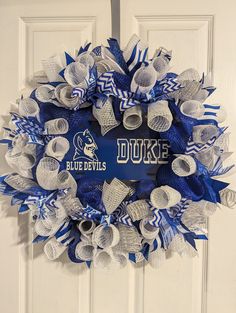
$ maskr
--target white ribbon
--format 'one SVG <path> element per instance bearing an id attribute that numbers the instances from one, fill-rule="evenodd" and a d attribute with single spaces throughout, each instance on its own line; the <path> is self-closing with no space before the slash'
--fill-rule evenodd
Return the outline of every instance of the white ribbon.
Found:
<path id="1" fill-rule="evenodd" d="M 54 238 L 52 238 L 45 244 L 44 248 L 44 252 L 48 259 L 50 260 L 54 260 L 58 258 L 64 253 L 67 248 L 66 245 L 64 245 L 59 242 Z"/>
<path id="2" fill-rule="evenodd" d="M 146 217 L 151 213 L 150 208 L 146 200 L 138 200 L 133 202 L 129 204 L 128 204 L 126 208 L 129 215 L 134 222 L 138 220 L 140 220 Z"/>
<path id="3" fill-rule="evenodd" d="M 72 62 L 65 68 L 64 75 L 65 79 L 70 86 L 74 87 L 87 88 L 88 84 L 87 84 L 89 77 L 89 69 L 83 64 L 79 62 Z"/>
<path id="4" fill-rule="evenodd" d="M 135 73 L 131 82 L 131 84 L 130 88 L 132 92 L 144 93 L 148 93 L 154 86 L 156 82 L 157 78 L 157 73 L 153 66 L 151 65 L 149 65 L 145 67 L 144 66 L 139 68 Z"/>

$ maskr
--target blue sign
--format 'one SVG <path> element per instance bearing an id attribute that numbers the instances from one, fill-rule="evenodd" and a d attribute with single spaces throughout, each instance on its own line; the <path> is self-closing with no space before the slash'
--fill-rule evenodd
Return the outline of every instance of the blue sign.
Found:
<path id="1" fill-rule="evenodd" d="M 135 180 L 155 177 L 159 165 L 167 162 L 169 143 L 165 140 L 158 138 L 158 133 L 151 130 L 144 124 L 136 130 L 132 131 L 127 130 L 121 125 L 110 131 L 104 136 L 101 135 L 99 123 L 95 122 L 88 122 L 86 120 L 80 123 L 79 129 L 71 129 L 66 136 L 71 144 L 70 149 L 63 161 L 63 168 L 67 169 L 75 177 L 79 176 L 82 174 L 95 178 L 104 179 L 102 180 L 116 178 L 124 180 Z"/>

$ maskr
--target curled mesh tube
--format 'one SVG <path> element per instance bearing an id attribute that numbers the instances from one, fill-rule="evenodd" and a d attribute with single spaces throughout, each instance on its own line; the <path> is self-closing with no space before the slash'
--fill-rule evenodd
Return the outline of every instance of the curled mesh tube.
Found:
<path id="1" fill-rule="evenodd" d="M 126 109 L 123 116 L 123 124 L 126 129 L 131 130 L 132 130 L 136 129 L 142 125 L 142 112 L 141 107 L 140 105 L 136 105 L 136 106 Z"/>
<path id="2" fill-rule="evenodd" d="M 216 137 L 219 133 L 219 132 L 218 128 L 214 125 L 199 125 L 193 127 L 193 132 L 192 134 L 193 140 L 195 143 L 199 143 L 204 144 L 214 137 Z"/>
<path id="3" fill-rule="evenodd" d="M 140 38 L 135 34 L 133 34 L 123 51 L 123 55 L 125 59 L 126 63 L 128 61 L 131 55 L 133 50 L 138 43 L 140 42 Z"/>
<path id="4" fill-rule="evenodd" d="M 163 57 L 159 56 L 153 59 L 152 64 L 158 75 L 158 77 L 156 78 L 160 79 L 161 75 L 167 72 L 167 71 L 169 67 L 169 63 L 167 59 Z"/>
<path id="5" fill-rule="evenodd" d="M 157 73 L 151 64 L 148 66 L 139 68 L 135 73 L 131 82 L 131 91 L 133 92 L 148 93 L 154 86 L 156 82 L 157 78 Z"/>
<path id="6" fill-rule="evenodd" d="M 77 184 L 75 180 L 72 175 L 71 175 L 69 171 L 65 170 L 62 170 L 58 175 L 58 188 L 60 189 L 64 189 L 68 188 L 70 189 L 69 192 L 71 195 L 75 197 L 76 196 L 77 188 Z"/>
<path id="7" fill-rule="evenodd" d="M 92 234 L 96 226 L 96 225 L 93 221 L 87 220 L 82 220 L 82 222 L 81 220 L 77 226 L 81 233 L 81 234 L 86 235 Z"/>
<path id="8" fill-rule="evenodd" d="M 13 174 L 8 176 L 5 178 L 5 181 L 8 185 L 17 190 L 22 191 L 29 189 L 33 187 L 37 186 L 37 183 L 32 180 L 28 178 L 23 177 L 17 174 Z"/>
<path id="9" fill-rule="evenodd" d="M 95 253 L 94 258 L 94 266 L 97 268 L 109 268 L 111 265 L 113 261 L 113 257 L 112 252 L 111 250 L 99 250 Z"/>
<path id="10" fill-rule="evenodd" d="M 19 114 L 23 116 L 30 117 L 36 117 L 37 119 L 39 112 L 39 107 L 36 101 L 30 98 L 24 98 L 26 99 L 21 99 L 19 103 Z"/>
<path id="11" fill-rule="evenodd" d="M 42 219 L 38 219 L 35 224 L 34 231 L 35 229 L 36 234 L 41 236 L 45 236 L 45 237 L 53 235 L 57 230 L 56 228 L 52 227 L 52 225 L 50 225 Z"/>
<path id="12" fill-rule="evenodd" d="M 48 156 L 55 158 L 60 161 L 61 161 L 69 150 L 70 146 L 69 142 L 66 138 L 62 137 L 59 136 L 54 138 L 49 141 L 46 147 L 46 151 L 45 151 Z"/>
<path id="13" fill-rule="evenodd" d="M 227 207 L 233 209 L 235 207 L 236 203 L 236 192 L 228 188 L 226 188 L 220 191 L 220 196 L 221 204 L 222 204 Z"/>
<path id="14" fill-rule="evenodd" d="M 215 156 L 214 147 L 212 147 L 207 150 L 196 154 L 195 156 L 202 164 L 206 166 L 209 170 L 212 169 L 215 163 Z"/>
<path id="15" fill-rule="evenodd" d="M 119 243 L 120 237 L 119 231 L 113 224 L 105 226 L 104 225 L 100 225 L 95 228 L 93 232 L 92 239 L 93 242 L 99 246 L 99 247 L 104 249 L 107 248 L 113 247 Z"/>
<path id="16" fill-rule="evenodd" d="M 47 76 L 49 82 L 54 82 L 63 81 L 63 79 L 59 74 L 60 70 L 61 72 L 61 67 L 60 62 L 58 56 L 54 56 L 47 59 L 41 61 L 43 69 Z"/>
<path id="17" fill-rule="evenodd" d="M 152 217 L 148 218 L 145 218 L 141 220 L 139 225 L 140 229 L 141 232 L 144 238 L 149 240 L 154 239 L 156 238 L 159 232 L 159 228 L 155 227 L 150 224 L 149 223 L 150 219 L 152 219 Z"/>
<path id="18" fill-rule="evenodd" d="M 75 214 L 83 210 L 83 206 L 78 198 L 73 197 L 69 194 L 66 198 L 61 200 L 62 205 L 65 209 L 68 215 L 74 216 L 72 215 Z"/>
<path id="19" fill-rule="evenodd" d="M 190 68 L 184 71 L 180 74 L 179 73 L 178 80 L 181 81 L 195 81 L 199 82 L 201 78 L 197 70 L 193 69 L 194 68 Z"/>
<path id="20" fill-rule="evenodd" d="M 69 128 L 69 126 L 67 120 L 63 118 L 60 118 L 56 119 L 50 120 L 45 123 L 44 127 L 48 135 L 54 135 L 58 134 L 58 135 L 62 134 L 66 134 L 68 132 Z"/>
<path id="21" fill-rule="evenodd" d="M 98 100 L 98 106 L 97 108 L 94 104 L 93 109 L 93 115 L 97 120 L 99 124 L 101 127 L 101 133 L 103 136 L 109 131 L 119 125 L 119 123 L 116 119 L 114 113 L 112 105 L 112 101 L 111 98 L 108 98 L 104 104 L 101 103 L 101 100 Z M 99 104 L 100 101 L 100 106 Z"/>
<path id="22" fill-rule="evenodd" d="M 120 252 L 119 245 L 118 245 L 114 247 L 113 246 L 112 250 L 114 258 L 114 260 L 119 266 L 120 267 L 125 267 L 127 263 L 128 258 L 128 254 L 121 251 Z"/>
<path id="23" fill-rule="evenodd" d="M 86 52 L 88 51 L 82 53 L 77 57 L 76 61 L 86 66 L 87 67 L 88 67 L 92 68 L 94 64 L 94 59 L 90 52 Z"/>
<path id="24" fill-rule="evenodd" d="M 168 106 L 168 102 L 166 101 L 159 101 L 149 104 L 148 109 L 148 115 L 147 119 L 148 127 L 155 131 L 159 132 L 163 132 L 168 130 L 171 126 L 173 118 L 170 110 Z"/>
<path id="25" fill-rule="evenodd" d="M 158 209 L 168 208 L 173 206 L 179 202 L 180 202 L 181 198 L 181 194 L 176 190 L 169 186 L 165 185 L 154 189 L 153 190 L 150 195 L 150 199 L 153 206 Z"/>
<path id="26" fill-rule="evenodd" d="M 89 74 L 89 71 L 87 67 L 83 64 L 79 62 L 71 62 L 66 68 L 64 74 L 65 79 L 69 85 L 70 85 L 73 87 L 77 87 L 86 88 L 87 86 L 87 82 Z"/>
<path id="27" fill-rule="evenodd" d="M 207 90 L 205 89 L 200 89 L 194 96 L 193 94 L 192 100 L 196 100 L 201 102 L 202 103 L 208 98 L 209 94 Z"/>
<path id="28" fill-rule="evenodd" d="M 145 201 L 147 200 L 138 200 L 133 202 L 129 204 L 128 204 L 126 208 L 128 213 L 132 220 L 133 221 L 141 220 L 142 219 L 146 217 L 150 214 L 150 209 L 148 203 Z"/>
<path id="29" fill-rule="evenodd" d="M 70 108 L 74 108 L 79 102 L 79 97 L 77 96 L 72 96 L 73 87 L 66 85 L 67 86 L 62 86 L 59 91 L 59 102 L 63 103 L 66 107 Z"/>
<path id="30" fill-rule="evenodd" d="M 37 88 L 35 92 L 35 97 L 41 102 L 46 103 L 51 101 L 54 97 L 54 92 L 55 88 L 53 86 L 49 85 L 42 85 Z"/>
<path id="31" fill-rule="evenodd" d="M 195 160 L 190 156 L 186 155 L 181 155 L 172 161 L 172 162 L 171 166 L 174 173 L 179 176 L 184 177 L 194 174 L 196 172 L 197 168 Z"/>
<path id="32" fill-rule="evenodd" d="M 43 157 L 38 164 L 36 171 L 36 177 L 39 185 L 43 188 L 47 190 L 52 190 L 57 189 L 58 183 L 58 178 L 57 180 L 60 165 L 58 161 L 50 157 Z"/>
<path id="33" fill-rule="evenodd" d="M 78 243 L 76 247 L 75 252 L 76 257 L 80 259 L 85 261 L 89 261 L 93 259 L 93 257 L 97 250 L 95 246 L 90 243 L 84 242 L 82 241 Z"/>
<path id="34" fill-rule="evenodd" d="M 185 115 L 194 118 L 199 118 L 204 114 L 204 110 L 205 110 L 203 105 L 201 102 L 194 100 L 189 100 L 184 102 L 183 102 L 180 107 L 180 111 Z"/>
<path id="35" fill-rule="evenodd" d="M 66 249 L 66 246 L 57 241 L 55 238 L 52 238 L 45 244 L 44 248 L 44 252 L 48 259 L 50 260 L 54 260 L 58 258 L 63 254 Z"/>
<path id="36" fill-rule="evenodd" d="M 128 194 L 130 190 L 131 189 L 122 182 L 116 178 L 114 178 L 111 182 L 110 184 L 104 182 L 102 196 L 103 203 L 105 207 L 107 213 L 110 214 L 118 207 Z"/>
<path id="37" fill-rule="evenodd" d="M 33 169 L 31 168 L 36 164 L 36 160 L 35 156 L 34 156 L 30 154 L 28 154 L 24 153 L 20 155 L 19 160 L 19 165 L 20 169 L 27 170 Z"/>
<path id="38" fill-rule="evenodd" d="M 134 253 L 140 251 L 141 247 L 142 247 L 141 242 L 142 238 L 135 227 L 130 227 L 122 224 L 118 224 L 118 227 L 120 235 L 120 240 L 118 245 L 119 245 L 121 251 L 128 253 L 130 252 Z"/>

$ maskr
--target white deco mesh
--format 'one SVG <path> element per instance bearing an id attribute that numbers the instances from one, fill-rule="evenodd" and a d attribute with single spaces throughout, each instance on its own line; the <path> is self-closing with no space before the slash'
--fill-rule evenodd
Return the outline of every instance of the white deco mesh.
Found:
<path id="1" fill-rule="evenodd" d="M 126 208 L 128 213 L 132 220 L 133 221 L 137 221 L 142 219 L 148 216 L 151 212 L 148 203 L 145 201 L 147 200 L 138 200 L 133 202 L 129 204 L 128 204 Z"/>
<path id="2" fill-rule="evenodd" d="M 153 206 L 158 209 L 168 208 L 173 206 L 180 202 L 181 198 L 181 194 L 176 190 L 169 186 L 165 185 L 154 189 L 153 190 L 150 195 L 150 199 Z"/>
<path id="3" fill-rule="evenodd" d="M 114 178 L 111 182 L 110 184 L 104 182 L 102 196 L 103 203 L 105 207 L 107 213 L 110 214 L 118 207 L 128 194 L 130 190 L 131 189 L 122 182 L 116 178 Z"/>
<path id="4" fill-rule="evenodd" d="M 93 116 L 95 117 L 99 124 L 101 128 L 101 133 L 103 136 L 112 129 L 116 127 L 120 124 L 116 119 L 114 113 L 112 105 L 112 101 L 111 98 L 108 98 L 106 102 L 98 108 L 95 106 L 93 106 Z"/>
<path id="5" fill-rule="evenodd" d="M 148 109 L 148 117 L 147 115 L 148 123 L 148 127 L 154 130 L 154 131 L 161 132 L 167 131 L 171 126 L 173 118 L 170 110 L 168 106 L 168 102 L 166 101 L 158 101 L 153 103 L 149 104 Z"/>

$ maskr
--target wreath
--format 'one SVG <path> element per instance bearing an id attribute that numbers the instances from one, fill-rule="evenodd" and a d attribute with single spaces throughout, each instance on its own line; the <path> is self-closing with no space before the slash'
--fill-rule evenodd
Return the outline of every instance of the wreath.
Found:
<path id="1" fill-rule="evenodd" d="M 221 105 L 207 104 L 206 100 L 214 91 L 207 76 L 200 77 L 196 70 L 188 69 L 178 75 L 170 71 L 171 52 L 163 48 L 157 49 L 151 59 L 147 59 L 148 48 L 135 34 L 122 51 L 116 39 L 108 39 L 108 46 L 98 46 L 92 49 L 88 43 L 73 55 L 65 52 L 64 57 L 54 56 L 42 61 L 43 70 L 37 77 L 37 84 L 26 98 L 22 96 L 16 101 L 17 107 L 10 115 L 10 120 L 0 143 L 7 145 L 6 160 L 14 172 L 0 177 L 1 194 L 11 196 L 11 205 L 18 205 L 20 214 L 28 212 L 34 223 L 34 243 L 45 242 L 44 251 L 49 260 L 55 260 L 66 250 L 71 261 L 77 263 L 85 262 L 89 267 L 94 261 L 94 266 L 107 267 L 114 265 L 124 266 L 128 260 L 136 263 L 145 260 L 156 266 L 164 260 L 167 249 L 182 255 L 193 256 L 197 255 L 195 240 L 207 239 L 204 225 L 206 218 L 214 212 L 220 204 L 232 208 L 236 202 L 236 193 L 218 178 L 230 173 L 234 165 L 227 165 L 226 161 L 231 154 L 228 150 L 228 133 L 222 123 L 225 119 L 225 113 Z"/>

